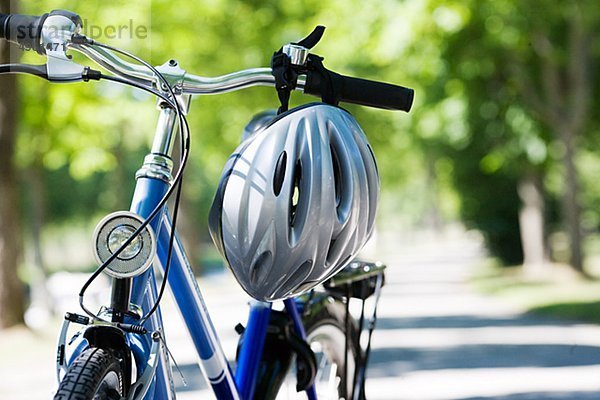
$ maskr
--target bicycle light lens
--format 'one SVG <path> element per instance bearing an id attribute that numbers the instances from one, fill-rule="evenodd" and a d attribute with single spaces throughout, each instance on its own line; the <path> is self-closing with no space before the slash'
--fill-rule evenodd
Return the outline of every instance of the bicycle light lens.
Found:
<path id="1" fill-rule="evenodd" d="M 118 278 L 129 278 L 139 275 L 148 269 L 152 263 L 156 252 L 156 242 L 152 227 L 146 226 L 120 253 L 119 250 L 132 236 L 143 223 L 143 219 L 134 213 L 123 211 L 110 214 L 99 222 L 94 233 L 94 248 L 96 261 L 101 265 L 118 252 L 117 256 L 104 270 L 108 275 Z"/>
<path id="2" fill-rule="evenodd" d="M 119 225 L 109 235 L 107 244 L 110 252 L 113 254 L 121 248 L 129 238 L 134 234 L 136 229 L 130 225 Z M 117 257 L 123 260 L 130 260 L 138 254 L 142 248 L 142 241 L 138 235 L 133 240 Z"/>

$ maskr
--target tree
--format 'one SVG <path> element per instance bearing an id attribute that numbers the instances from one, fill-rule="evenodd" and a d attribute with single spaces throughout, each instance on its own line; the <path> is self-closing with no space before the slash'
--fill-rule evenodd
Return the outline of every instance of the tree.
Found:
<path id="1" fill-rule="evenodd" d="M 12 326 L 23 322 L 24 307 L 23 286 L 17 275 L 17 269 L 21 245 L 20 241 L 19 198 L 17 181 L 14 163 L 15 141 L 16 134 L 18 94 L 16 78 L 14 75 L 3 75 L 0 79 L 0 235 L 0 329 Z M 0 63 L 7 63 L 10 59 L 10 48 L 3 39 L 0 43 Z M 10 0 L 0 0 L 0 12 L 7 13 L 14 10 L 15 2 Z"/>
<path id="2" fill-rule="evenodd" d="M 589 51 L 592 40 L 594 27 L 600 21 L 595 2 L 562 2 L 559 7 L 548 10 L 539 6 L 525 5 L 530 20 L 529 31 L 533 53 L 529 60 L 524 57 L 513 66 L 517 80 L 525 94 L 524 99 L 531 113 L 537 116 L 543 123 L 564 146 L 564 150 L 561 160 L 564 170 L 564 187 L 562 196 L 563 214 L 570 244 L 570 265 L 580 273 L 584 272 L 582 248 L 583 236 L 581 222 L 580 188 L 576 160 L 581 138 L 590 121 L 593 80 L 591 73 L 593 68 L 593 58 Z M 533 61 L 539 72 L 539 79 L 526 69 L 526 61 Z"/>
<path id="3" fill-rule="evenodd" d="M 442 62 L 437 71 L 438 78 L 430 91 L 427 108 L 443 105 L 454 99 L 463 103 L 461 119 L 466 123 L 465 135 L 459 140 L 447 140 L 448 147 L 442 154 L 452 154 L 454 183 L 462 199 L 462 214 L 467 222 L 483 231 L 491 248 L 505 261 L 518 261 L 521 244 L 515 240 L 522 234 L 521 240 L 527 266 L 534 266 L 543 261 L 548 251 L 543 249 L 549 214 L 544 204 L 555 196 L 562 197 L 562 227 L 569 237 L 570 263 L 577 272 L 583 272 L 580 173 L 576 168 L 581 139 L 592 134 L 594 122 L 590 111 L 594 100 L 590 95 L 597 82 L 592 72 L 599 58 L 597 48 L 591 45 L 600 17 L 596 4 L 590 1 L 570 2 L 521 2 L 513 0 L 459 2 L 445 2 L 432 0 L 430 14 L 443 39 L 439 41 Z M 545 176 L 558 170 L 563 174 L 558 184 L 552 184 Z M 502 241 L 489 234 L 500 228 L 504 230 Z M 504 217 L 498 208 L 501 202 L 505 207 Z M 453 127 L 446 125 L 446 131 L 451 132 Z M 522 227 L 516 223 L 519 214 Z"/>

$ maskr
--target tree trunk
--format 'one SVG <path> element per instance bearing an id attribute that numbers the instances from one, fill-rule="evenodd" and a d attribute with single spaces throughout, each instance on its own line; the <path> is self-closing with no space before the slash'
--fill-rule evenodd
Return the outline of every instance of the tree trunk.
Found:
<path id="1" fill-rule="evenodd" d="M 518 193 L 522 202 L 522 206 L 519 213 L 519 222 L 524 259 L 523 270 L 526 276 L 530 278 L 539 278 L 544 276 L 548 263 L 545 242 L 544 213 L 544 199 L 542 187 L 542 180 L 538 174 L 531 173 L 525 175 L 518 184 Z"/>
<path id="2" fill-rule="evenodd" d="M 33 256 L 33 265 L 30 272 L 31 276 L 30 280 L 31 292 L 31 303 L 28 310 L 35 309 L 39 318 L 55 314 L 54 305 L 54 301 L 47 287 L 47 281 L 49 277 L 49 272 L 47 268 L 43 252 L 42 237 L 42 232 L 46 217 L 46 188 L 44 183 L 43 168 L 41 164 L 36 162 L 29 169 L 27 175 L 27 182 L 29 189 L 29 201 L 31 205 L 31 210 L 27 213 L 31 215 L 30 225 Z M 27 318 L 28 325 L 34 324 L 38 321 L 33 321 Z M 39 322 L 44 322 L 41 318 Z"/>
<path id="3" fill-rule="evenodd" d="M 427 194 L 426 225 L 434 230 L 435 233 L 443 233 L 444 224 L 442 214 L 439 207 L 439 199 L 438 178 L 435 169 L 435 160 L 430 156 L 426 156 L 426 160 L 427 176 L 426 180 L 427 184 Z"/>
<path id="4" fill-rule="evenodd" d="M 569 263 L 575 271 L 585 275 L 582 250 L 583 234 L 581 227 L 581 211 L 579 203 L 578 176 L 575 161 L 578 149 L 577 142 L 589 122 L 591 111 L 591 89 L 594 85 L 593 78 L 590 73 L 591 65 L 589 50 L 592 36 L 591 29 L 585 22 L 584 13 L 579 2 L 571 2 L 569 6 L 567 40 L 566 47 L 568 57 L 564 60 L 553 43 L 549 32 L 535 34 L 533 40 L 533 49 L 541 59 L 541 76 L 543 99 L 537 95 L 528 90 L 533 107 L 539 114 L 558 140 L 564 145 L 565 151 L 562 160 L 564 168 L 563 218 L 569 240 L 570 256 Z M 533 87 L 529 82 L 525 87 Z"/>
<path id="5" fill-rule="evenodd" d="M 579 202 L 579 195 L 578 174 L 575 163 L 576 159 L 578 139 L 584 131 L 590 117 L 593 79 L 590 73 L 591 69 L 589 48 L 592 42 L 591 29 L 585 24 L 583 5 L 576 2 L 570 20 L 568 35 L 569 51 L 569 56 L 566 68 L 566 75 L 570 91 L 565 94 L 566 100 L 566 124 L 558 124 L 558 135 L 562 140 L 565 146 L 565 153 L 563 159 L 566 180 L 563 197 L 563 208 L 570 240 L 570 264 L 577 271 L 585 275 L 583 260 L 583 234 L 581 226 L 581 210 Z"/>
<path id="6" fill-rule="evenodd" d="M 15 75 L 2 75 L 0 79 L 0 329 L 12 326 L 23 322 L 24 306 L 23 286 L 17 275 L 17 269 L 20 252 L 20 231 L 18 189 L 13 159 L 15 145 L 17 101 L 17 85 Z M 6 41 L 0 41 L 0 62 L 5 63 L 10 60 L 10 51 Z M 10 12 L 11 0 L 0 0 L 0 12 Z"/>
<path id="7" fill-rule="evenodd" d="M 565 181 L 564 192 L 562 198 L 563 214 L 565 221 L 569 239 L 569 246 L 570 252 L 569 257 L 569 264 L 578 272 L 585 274 L 583 262 L 582 246 L 583 236 L 581 226 L 581 209 L 578 200 L 579 189 L 577 172 L 575 164 L 575 154 L 576 150 L 575 141 L 575 136 L 569 129 L 565 129 L 559 133 L 565 146 L 565 152 L 562 160 L 565 171 Z"/>

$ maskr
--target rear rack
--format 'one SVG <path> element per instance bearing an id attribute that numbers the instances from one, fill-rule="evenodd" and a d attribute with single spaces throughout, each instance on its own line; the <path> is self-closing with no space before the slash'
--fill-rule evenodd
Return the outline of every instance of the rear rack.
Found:
<path id="1" fill-rule="evenodd" d="M 343 297 L 347 296 L 362 299 L 367 299 L 376 291 L 378 276 L 382 276 L 381 286 L 385 284 L 384 273 L 386 265 L 379 261 L 375 262 L 360 260 L 354 260 L 343 269 L 328 280 L 323 283 L 324 287 L 331 293 L 338 296 Z"/>

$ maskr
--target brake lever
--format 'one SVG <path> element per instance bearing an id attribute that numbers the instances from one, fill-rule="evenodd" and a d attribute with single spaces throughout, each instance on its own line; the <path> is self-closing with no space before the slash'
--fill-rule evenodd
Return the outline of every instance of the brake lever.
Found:
<path id="1" fill-rule="evenodd" d="M 69 56 L 62 52 L 58 51 L 50 51 L 46 50 L 47 54 L 47 62 L 45 66 L 46 68 L 47 79 L 52 82 L 79 82 L 83 80 L 86 67 L 80 65 L 72 61 Z"/>
<path id="2" fill-rule="evenodd" d="M 0 73 L 20 73 L 32 75 L 45 79 L 51 82 L 62 83 L 86 81 L 92 79 L 98 79 L 94 72 L 87 67 L 82 66 L 72 61 L 64 54 L 56 53 L 58 54 L 48 54 L 47 63 L 41 65 L 19 64 L 12 64 L 0 65 Z"/>
<path id="3" fill-rule="evenodd" d="M 303 47 L 307 49 L 312 49 L 321 39 L 323 35 L 326 28 L 321 25 L 317 25 L 314 29 L 308 36 L 296 43 L 291 44 L 297 45 Z"/>
<path id="4" fill-rule="evenodd" d="M 47 59 L 46 67 L 47 79 L 52 82 L 78 82 L 83 80 L 85 67 L 78 64 L 72 61 L 72 56 L 68 55 L 67 51 L 74 36 L 78 35 L 82 27 L 82 22 L 80 17 L 72 13 L 58 10 L 52 12 L 46 19 L 42 27 L 41 36 L 41 45 L 43 46 Z"/>

